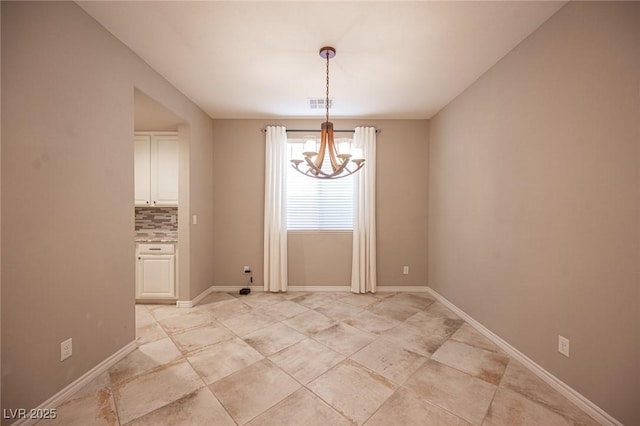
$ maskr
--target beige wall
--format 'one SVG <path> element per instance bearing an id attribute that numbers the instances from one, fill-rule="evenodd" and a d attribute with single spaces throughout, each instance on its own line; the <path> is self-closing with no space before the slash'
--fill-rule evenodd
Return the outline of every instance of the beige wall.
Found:
<path id="1" fill-rule="evenodd" d="M 0 103 L 0 224 L 2 223 L 1 214 L 2 209 L 1 196 L 1 187 L 2 189 L 1 181 L 2 171 L 1 164 L 2 142 L 1 121 L 2 123 L 1 104 L 1 100 Z M 2 364 L 2 339 L 1 335 L 2 325 L 1 304 L 2 282 L 2 274 L 0 273 L 0 367 Z M 2 16 L 2 9 L 0 6 L 0 58 L 1 56 L 1 48 L 2 44 L 1 40 L 2 28 L 1 24 L 2 20 L 1 18 Z M 1 248 L 2 244 L 0 244 L 0 271 L 2 270 L 2 261 Z M 2 388 L 0 384 L 0 406 L 2 406 Z M 0 225 L 0 240 L 1 241 L 2 236 L 2 229 Z M 1 92 L 1 83 L 0 86 L 0 99 L 2 99 Z M 0 67 L 0 82 L 1 80 L 1 65 Z M 1 374 L 0 379 L 1 381 Z"/>
<path id="2" fill-rule="evenodd" d="M 377 139 L 377 201 L 378 285 L 392 286 L 405 285 L 426 285 L 427 275 L 427 192 L 428 124 L 427 120 L 333 120 L 336 129 L 352 129 L 357 125 L 372 125 L 382 130 Z M 261 130 L 268 124 L 280 124 L 292 129 L 319 129 L 322 118 L 310 120 L 214 120 L 214 183 L 213 187 L 214 217 L 214 285 L 243 285 L 247 282 L 241 267 L 248 264 L 254 271 L 254 285 L 263 285 L 264 134 Z M 289 233 L 289 285 L 350 285 L 351 263 L 351 233 Z M 410 275 L 402 275 L 402 265 L 410 265 Z M 240 168 L 243 175 L 236 176 Z"/>
<path id="3" fill-rule="evenodd" d="M 429 285 L 557 377 L 625 424 L 640 424 L 638 400 L 640 393 L 639 158 L 640 128 L 640 4 L 571 2 L 431 120 L 429 191 Z M 565 358 L 557 352 L 558 334 L 571 340 L 571 358 Z"/>
<path id="4" fill-rule="evenodd" d="M 190 128 L 186 210 L 199 214 L 199 224 L 186 230 L 191 252 L 212 253 L 211 154 L 212 120 L 72 2 L 2 2 L 2 230 L 2 408 L 30 408 L 38 405 L 134 339 L 134 271 L 133 154 L 134 86 L 182 117 Z M 185 292 L 196 295 L 212 283 L 210 259 L 196 254 L 189 263 L 190 285 Z M 73 357 L 60 363 L 60 341 L 73 337 Z"/>

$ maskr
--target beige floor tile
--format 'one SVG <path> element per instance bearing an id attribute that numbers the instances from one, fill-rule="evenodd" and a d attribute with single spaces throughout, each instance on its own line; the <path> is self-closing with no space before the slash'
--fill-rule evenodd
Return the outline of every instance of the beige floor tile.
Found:
<path id="1" fill-rule="evenodd" d="M 139 348 L 85 386 L 58 408 L 58 419 L 40 424 L 87 425 L 147 424 L 151 425 L 234 424 L 279 424 L 331 425 L 365 421 L 368 425 L 464 425 L 462 418 L 479 425 L 484 418 L 486 425 L 543 425 L 568 424 L 594 426 L 598 423 L 514 359 L 504 368 L 505 353 L 428 293 L 391 292 L 368 294 L 325 292 L 253 293 L 250 298 L 222 292 L 209 294 L 196 308 L 179 309 L 174 305 L 136 305 L 136 324 Z M 239 333 L 269 355 L 268 359 L 242 339 Z M 496 384 L 502 369 L 504 373 L 498 387 L 478 378 L 482 376 Z M 330 319 L 312 308 L 322 310 L 341 320 Z M 168 335 L 159 322 L 173 332 Z"/>
<path id="2" fill-rule="evenodd" d="M 208 388 L 204 387 L 181 398 L 132 421 L 122 426 L 159 426 L 198 425 L 235 426 L 236 424 Z"/>
<path id="3" fill-rule="evenodd" d="M 224 325 L 239 336 L 244 336 L 257 330 L 261 329 L 277 322 L 277 320 L 270 316 L 254 311 L 227 319 L 221 320 Z"/>
<path id="4" fill-rule="evenodd" d="M 306 339 L 275 354 L 269 358 L 282 369 L 304 385 L 322 374 L 346 358 L 344 356 L 311 339 Z"/>
<path id="5" fill-rule="evenodd" d="M 373 341 L 376 336 L 342 323 L 338 323 L 334 325 L 311 335 L 313 339 L 346 356 L 349 356 Z"/>
<path id="6" fill-rule="evenodd" d="M 367 309 L 376 314 L 394 319 L 398 321 L 404 321 L 419 311 L 419 310 L 402 304 L 394 303 L 391 299 L 395 296 L 390 296 L 379 301 L 367 307 Z"/>
<path id="7" fill-rule="evenodd" d="M 283 321 L 284 323 L 300 332 L 307 334 L 312 334 L 330 327 L 337 322 L 313 310 L 309 310 L 292 318 Z"/>
<path id="8" fill-rule="evenodd" d="M 256 307 L 256 311 L 271 317 L 278 321 L 282 321 L 289 318 L 293 317 L 309 310 L 309 308 L 294 302 L 288 301 L 290 300 L 286 300 L 265 307 L 257 308 Z"/>
<path id="9" fill-rule="evenodd" d="M 248 305 L 255 308 L 258 307 L 264 307 L 287 300 L 279 293 L 261 292 L 252 292 L 251 294 L 243 296 L 239 296 L 239 300 Z"/>
<path id="10" fill-rule="evenodd" d="M 76 393 L 72 397 L 72 399 L 80 398 L 90 394 L 93 394 L 104 389 L 109 388 L 112 386 L 111 378 L 109 372 L 105 371 L 99 375 L 94 379 L 90 382 L 84 386 Z"/>
<path id="11" fill-rule="evenodd" d="M 362 425 L 386 400 L 396 389 L 395 385 L 383 377 L 369 370 L 350 360 L 345 360 L 306 386 L 309 389 L 347 418 L 358 425 Z"/>
<path id="12" fill-rule="evenodd" d="M 474 347 L 458 341 L 448 340 L 432 355 L 431 359 L 472 375 L 495 385 L 499 384 L 509 361 L 509 357 L 501 354 Z"/>
<path id="13" fill-rule="evenodd" d="M 126 380 L 161 366 L 177 360 L 181 358 L 181 353 L 170 338 L 165 338 L 156 341 L 141 345 L 124 358 L 109 369 L 110 378 L 113 384 Z"/>
<path id="14" fill-rule="evenodd" d="M 425 312 L 432 316 L 452 319 L 457 320 L 462 319 L 458 315 L 448 308 L 443 304 L 437 301 L 436 301 L 425 309 Z"/>
<path id="15" fill-rule="evenodd" d="M 146 305 L 149 311 L 157 321 L 176 315 L 184 314 L 184 308 L 177 308 L 175 304 L 168 304 L 166 305 Z"/>
<path id="16" fill-rule="evenodd" d="M 460 371 L 428 359 L 406 382 L 405 386 L 427 401 L 439 406 L 473 424 L 480 425 L 489 407 L 497 387 Z"/>
<path id="17" fill-rule="evenodd" d="M 416 328 L 426 334 L 432 335 L 436 335 L 447 338 L 451 337 L 464 323 L 464 321 L 460 319 L 454 319 L 443 317 L 432 316 L 426 312 L 418 312 L 406 320 L 405 324 L 410 325 Z"/>
<path id="18" fill-rule="evenodd" d="M 253 347 L 263 355 L 268 356 L 280 351 L 302 340 L 306 339 L 306 336 L 298 332 L 282 323 L 276 323 L 247 335 L 243 337 L 244 341 Z"/>
<path id="19" fill-rule="evenodd" d="M 288 300 L 307 295 L 312 294 L 311 292 L 303 291 L 292 291 L 290 288 L 288 291 L 284 293 L 280 293 L 284 298 Z"/>
<path id="20" fill-rule="evenodd" d="M 380 300 L 390 297 L 396 294 L 398 294 L 398 292 L 378 292 L 374 293 L 367 293 L 379 299 Z"/>
<path id="21" fill-rule="evenodd" d="M 226 292 L 212 292 L 199 302 L 195 307 L 203 307 L 206 305 L 214 304 L 219 302 L 233 300 L 237 298 Z"/>
<path id="22" fill-rule="evenodd" d="M 226 340 L 237 337 L 234 334 L 224 327 L 218 324 L 212 323 L 200 327 L 194 328 L 178 334 L 173 335 L 172 338 L 182 353 L 185 354 L 196 351 L 210 345 Z"/>
<path id="23" fill-rule="evenodd" d="M 154 319 L 154 322 L 141 326 L 136 326 L 136 336 L 138 344 L 141 345 L 164 338 L 168 337 L 167 333 L 164 330 Z"/>
<path id="24" fill-rule="evenodd" d="M 147 325 L 156 322 L 156 320 L 149 310 L 145 305 L 136 305 L 135 312 L 136 327 Z"/>
<path id="25" fill-rule="evenodd" d="M 428 297 L 424 297 L 409 293 L 399 293 L 393 296 L 392 296 L 387 299 L 389 301 L 395 303 L 418 310 L 423 310 L 436 301 L 435 299 Z"/>
<path id="26" fill-rule="evenodd" d="M 485 420 L 482 426 L 501 426 L 505 425 L 516 426 L 537 426 L 541 425 L 558 426 L 573 426 L 574 423 L 557 414 L 540 404 L 534 402 L 515 392 L 508 389 L 500 388 L 497 391 Z"/>
<path id="27" fill-rule="evenodd" d="M 418 425 L 441 426 L 471 426 L 471 424 L 439 407 L 421 399 L 412 392 L 404 388 L 400 388 L 394 393 L 372 417 L 366 422 L 366 426 L 403 426 Z"/>
<path id="28" fill-rule="evenodd" d="M 462 342 L 475 347 L 487 350 L 494 352 L 503 353 L 503 351 L 496 345 L 477 331 L 471 326 L 465 322 L 451 337 L 451 339 L 457 341 Z"/>
<path id="29" fill-rule="evenodd" d="M 203 306 L 202 309 L 205 309 L 219 321 L 224 321 L 250 312 L 254 309 L 237 299 L 235 300 L 229 300 Z"/>
<path id="30" fill-rule="evenodd" d="M 114 386 L 114 394 L 120 422 L 124 424 L 177 400 L 203 386 L 203 382 L 187 361 L 181 361 L 173 364 L 166 365 L 162 368 L 139 376 L 133 379 Z"/>
<path id="31" fill-rule="evenodd" d="M 351 356 L 350 358 L 372 370 L 399 385 L 403 384 L 426 360 L 426 358 L 417 354 L 395 346 L 384 340 L 378 339 Z"/>
<path id="32" fill-rule="evenodd" d="M 105 425 L 114 426 L 119 424 L 113 397 L 110 389 L 106 388 L 99 391 L 79 397 L 77 396 L 57 407 L 55 413 L 55 419 L 48 419 L 38 422 L 39 425 L 57 425 L 66 426 Z"/>
<path id="33" fill-rule="evenodd" d="M 187 357 L 193 367 L 207 384 L 213 383 L 260 360 L 264 358 L 262 355 L 249 345 L 239 338 L 234 338 L 213 345 L 206 348 Z"/>
<path id="34" fill-rule="evenodd" d="M 300 388 L 301 385 L 269 361 L 265 359 L 220 380 L 209 387 L 238 424 L 243 425 L 258 415 L 276 404 Z"/>
<path id="35" fill-rule="evenodd" d="M 188 309 L 184 309 L 184 313 L 160 320 L 158 322 L 167 333 L 172 334 L 178 333 L 186 330 L 214 322 L 214 318 L 208 311 L 192 311 Z"/>
<path id="36" fill-rule="evenodd" d="M 247 424 L 254 426 L 283 426 L 288 425 L 321 426 L 349 426 L 353 424 L 341 415 L 319 398 L 306 389 L 302 388 L 285 399 Z"/>
<path id="37" fill-rule="evenodd" d="M 337 301 L 332 302 L 318 307 L 313 309 L 328 317 L 337 321 L 346 319 L 355 315 L 364 310 L 360 307 Z"/>
<path id="38" fill-rule="evenodd" d="M 447 340 L 447 336 L 442 336 L 438 334 L 430 334 L 420 330 L 406 323 L 403 323 L 380 334 L 381 337 L 393 344 L 397 345 L 402 348 L 424 356 L 429 357 Z"/>
<path id="39" fill-rule="evenodd" d="M 408 292 L 404 294 L 409 294 L 415 296 L 431 300 L 431 301 L 435 302 L 437 300 L 427 291 L 417 291 L 413 292 Z"/>
<path id="40" fill-rule="evenodd" d="M 316 293 L 310 293 L 303 295 L 290 299 L 292 301 L 306 306 L 311 309 L 314 309 L 324 305 L 332 303 L 336 300 L 336 296 L 330 292 L 318 292 Z"/>
<path id="41" fill-rule="evenodd" d="M 378 315 L 368 310 L 364 310 L 359 313 L 347 319 L 343 320 L 343 322 L 361 330 L 372 333 L 381 333 L 401 323 L 400 322 L 391 318 Z"/>
<path id="42" fill-rule="evenodd" d="M 370 294 L 357 294 L 353 293 L 339 299 L 339 301 L 345 303 L 364 308 L 380 300 L 379 298 L 374 296 Z"/>
<path id="43" fill-rule="evenodd" d="M 557 413 L 574 420 L 577 425 L 597 425 L 598 423 L 563 396 L 529 370 L 525 368 L 522 364 L 512 359 L 509 363 L 501 382 L 500 386 L 510 389 L 519 393 L 530 400 L 537 402 L 543 405 Z"/>

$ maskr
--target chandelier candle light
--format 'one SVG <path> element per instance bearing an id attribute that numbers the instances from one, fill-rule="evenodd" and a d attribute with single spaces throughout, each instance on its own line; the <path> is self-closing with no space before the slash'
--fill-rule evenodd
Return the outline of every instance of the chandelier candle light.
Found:
<path id="1" fill-rule="evenodd" d="M 305 143 L 305 149 L 302 154 L 305 159 L 294 159 L 290 160 L 294 168 L 301 173 L 307 176 L 320 179 L 334 179 L 348 176 L 360 170 L 364 165 L 365 160 L 357 153 L 351 154 L 351 144 L 347 142 L 342 142 L 337 146 L 334 137 L 334 132 L 333 123 L 329 121 L 329 60 L 335 56 L 336 52 L 335 48 L 326 46 L 321 48 L 319 53 L 321 57 L 326 59 L 326 98 L 325 102 L 326 114 L 326 120 L 321 126 L 321 137 L 319 151 L 315 151 L 316 145 L 313 141 Z M 327 155 L 331 164 L 332 172 L 328 173 L 322 170 L 323 163 Z M 304 162 L 308 167 L 305 171 L 299 167 Z"/>

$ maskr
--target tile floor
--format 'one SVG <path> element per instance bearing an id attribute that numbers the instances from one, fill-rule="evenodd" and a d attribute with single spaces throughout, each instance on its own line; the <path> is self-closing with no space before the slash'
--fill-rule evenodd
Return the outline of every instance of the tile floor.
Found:
<path id="1" fill-rule="evenodd" d="M 49 424 L 74 425 L 355 425 L 596 425 L 596 422 L 426 293 L 383 293 L 360 295 L 345 293 L 292 293 L 282 294 L 258 293 L 242 296 L 226 293 L 213 293 L 195 308 L 187 309 L 164 305 L 139 305 L 135 307 L 139 348 L 91 383 L 58 409 L 58 418 Z"/>

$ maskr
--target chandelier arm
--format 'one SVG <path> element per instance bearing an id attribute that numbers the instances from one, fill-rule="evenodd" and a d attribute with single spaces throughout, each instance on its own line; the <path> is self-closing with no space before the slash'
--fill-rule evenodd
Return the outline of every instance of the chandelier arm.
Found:
<path id="1" fill-rule="evenodd" d="M 321 170 L 309 157 L 305 157 L 306 162 L 309 167 L 306 174 L 308 174 L 308 172 L 311 172 L 312 173 L 314 177 L 318 175 L 321 171 Z"/>
<path id="2" fill-rule="evenodd" d="M 327 129 L 324 124 L 323 124 L 321 132 L 321 142 L 319 150 L 315 160 L 315 166 L 317 169 L 321 169 L 325 156 L 327 144 Z"/>
<path id="3" fill-rule="evenodd" d="M 314 170 L 311 169 L 311 167 L 305 172 L 301 170 L 294 164 L 291 165 L 295 170 L 304 175 L 318 179 L 337 179 L 346 177 L 351 175 L 360 170 L 364 165 L 362 162 L 356 169 L 352 170 L 346 169 L 348 173 L 337 175 L 335 173 L 331 174 L 327 174 L 323 172 L 317 175 L 311 174 Z"/>
<path id="4" fill-rule="evenodd" d="M 337 157 L 337 150 L 335 145 L 334 134 L 331 130 L 328 135 L 328 146 L 329 156 L 331 163 L 333 171 L 335 172 L 340 168 L 341 164 L 338 160 Z"/>
<path id="5" fill-rule="evenodd" d="M 318 175 L 316 175 L 320 178 L 334 178 L 339 176 L 345 169 L 349 171 L 346 167 L 348 163 L 348 160 L 347 160 L 335 170 L 331 173 L 327 173 L 320 169 L 317 170 Z"/>

